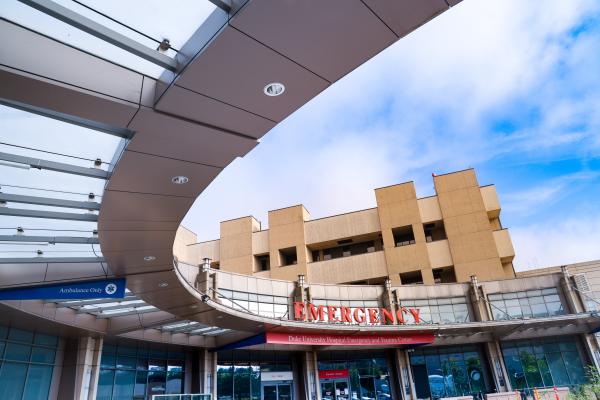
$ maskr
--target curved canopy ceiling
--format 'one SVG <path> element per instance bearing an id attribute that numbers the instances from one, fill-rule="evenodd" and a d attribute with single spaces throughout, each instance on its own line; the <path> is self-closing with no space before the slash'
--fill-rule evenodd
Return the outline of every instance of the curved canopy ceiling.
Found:
<path id="1" fill-rule="evenodd" d="M 196 198 L 229 163 L 251 151 L 266 132 L 340 78 L 458 1 L 454 0 L 367 0 L 297 1 L 240 0 L 184 1 L 163 11 L 164 4 L 156 1 L 127 2 L 84 0 L 10 0 L 1 9 L 0 32 L 5 39 L 0 55 L 0 120 L 3 127 L 0 138 L 0 216 L 0 272 L 2 287 L 104 276 L 127 276 L 130 296 L 122 302 L 53 302 L 54 306 L 95 318 L 114 320 L 112 333 L 159 327 L 163 332 L 214 335 L 229 331 L 198 323 L 197 300 L 181 283 L 173 268 L 173 244 L 178 225 Z M 279 96 L 267 96 L 262 90 L 271 82 L 284 83 L 285 91 Z M 120 325 L 119 318 L 147 315 L 148 324 Z M 174 177 L 186 176 L 187 184 L 174 184 Z"/>

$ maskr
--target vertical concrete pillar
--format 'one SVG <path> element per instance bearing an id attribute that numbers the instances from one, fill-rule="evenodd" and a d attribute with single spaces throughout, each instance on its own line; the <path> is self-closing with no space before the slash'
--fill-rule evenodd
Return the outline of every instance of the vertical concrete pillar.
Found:
<path id="1" fill-rule="evenodd" d="M 94 338 L 89 336 L 66 340 L 62 371 L 58 393 L 58 400 L 93 400 L 96 396 L 103 340 L 102 338 Z"/>
<path id="2" fill-rule="evenodd" d="M 216 392 L 217 388 L 216 385 L 217 363 L 217 352 L 210 352 L 206 349 L 200 349 L 198 353 L 199 375 L 199 382 L 198 393 L 208 394 L 212 394 L 212 398 L 216 399 Z"/>
<path id="3" fill-rule="evenodd" d="M 511 385 L 501 351 L 500 346 L 498 341 L 494 341 L 485 343 L 485 347 L 486 355 L 490 363 L 490 368 L 494 382 L 494 384 L 498 392 L 508 392 L 512 391 Z"/>
<path id="4" fill-rule="evenodd" d="M 306 394 L 306 400 L 321 400 L 321 395 L 318 372 L 317 353 L 313 351 L 308 351 L 303 353 L 303 361 L 304 367 L 302 372 L 304 389 Z"/>
<path id="5" fill-rule="evenodd" d="M 588 357 L 594 367 L 598 370 L 600 370 L 600 347 L 598 343 L 598 338 L 593 334 L 582 334 L 582 341 Z"/>
<path id="6" fill-rule="evenodd" d="M 401 394 L 401 398 L 405 400 L 409 400 L 416 399 L 415 389 L 414 384 L 412 377 L 412 372 L 410 368 L 409 356 L 407 350 L 401 349 L 395 349 L 394 359 L 396 364 L 396 368 L 398 376 L 397 377 L 399 384 Z"/>

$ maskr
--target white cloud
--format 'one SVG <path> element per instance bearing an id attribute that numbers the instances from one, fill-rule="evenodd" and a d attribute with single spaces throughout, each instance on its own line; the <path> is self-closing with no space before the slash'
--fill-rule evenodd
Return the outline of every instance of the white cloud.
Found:
<path id="1" fill-rule="evenodd" d="M 539 223 L 511 229 L 511 235 L 516 255 L 514 262 L 515 269 L 520 271 L 534 268 L 554 266 L 600 259 L 600 214 L 591 214 L 563 220 L 560 215 Z"/>
<path id="2" fill-rule="evenodd" d="M 569 32 L 589 14 L 598 11 L 600 3 L 592 0 L 552 1 L 504 0 L 500 1 L 464 0 L 460 5 L 443 14 L 361 66 L 306 105 L 268 134 L 252 153 L 230 165 L 200 197 L 183 223 L 198 233 L 201 240 L 219 237 L 219 221 L 252 214 L 267 224 L 267 210 L 303 203 L 315 218 L 373 206 L 376 187 L 414 179 L 420 196 L 431 194 L 430 172 L 441 173 L 473 166 L 507 155 L 523 154 L 523 159 L 549 156 L 544 152 L 587 140 L 600 150 L 600 139 L 583 128 L 569 126 L 569 121 L 585 119 L 590 126 L 600 126 L 600 96 L 595 89 L 574 99 L 565 97 L 566 87 L 581 90 L 600 86 L 597 73 L 588 70 L 589 60 L 600 47 L 598 39 L 585 36 L 574 42 Z M 540 241 L 539 225 L 511 228 L 520 263 L 553 263 L 568 258 L 568 254 L 545 250 Z M 519 127 L 511 137 L 490 132 L 489 118 L 502 109 L 513 107 L 516 114 L 519 110 L 519 102 L 528 102 L 540 108 L 540 121 L 533 127 Z M 510 199 L 503 212 L 527 213 L 541 193 L 549 201 L 558 194 L 556 188 L 536 183 L 537 189 L 521 193 L 523 204 L 519 204 L 519 198 Z M 590 247 L 578 254 L 592 257 L 595 251 Z M 576 247 L 588 242 L 566 237 Z M 557 230 L 559 220 L 543 230 Z M 547 233 L 548 240 L 559 240 Z"/>

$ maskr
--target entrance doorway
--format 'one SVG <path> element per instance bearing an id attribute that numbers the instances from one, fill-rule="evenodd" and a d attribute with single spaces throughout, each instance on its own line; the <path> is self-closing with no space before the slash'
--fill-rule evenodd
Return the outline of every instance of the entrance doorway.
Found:
<path id="1" fill-rule="evenodd" d="M 329 379 L 325 380 L 321 380 L 321 394 L 322 400 L 350 400 L 350 394 L 349 383 L 348 379 Z"/>
<path id="2" fill-rule="evenodd" d="M 263 384 L 262 400 L 292 400 L 292 387 L 290 383 L 283 383 L 275 384 L 269 383 L 267 384 Z"/>

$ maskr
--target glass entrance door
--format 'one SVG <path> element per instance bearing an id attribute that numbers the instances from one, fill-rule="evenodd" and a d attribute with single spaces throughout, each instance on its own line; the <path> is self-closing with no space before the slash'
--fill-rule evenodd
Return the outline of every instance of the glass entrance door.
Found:
<path id="1" fill-rule="evenodd" d="M 263 387 L 263 395 L 262 400 L 292 400 L 292 391 L 291 384 L 283 383 L 281 384 L 265 384 Z"/>
<path id="2" fill-rule="evenodd" d="M 347 379 L 331 379 L 333 380 L 321 381 L 321 394 L 322 400 L 350 400 L 350 394 L 349 383 Z"/>

